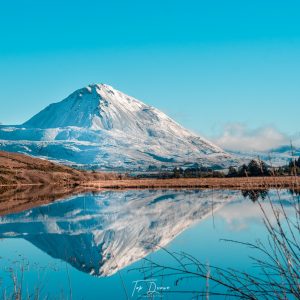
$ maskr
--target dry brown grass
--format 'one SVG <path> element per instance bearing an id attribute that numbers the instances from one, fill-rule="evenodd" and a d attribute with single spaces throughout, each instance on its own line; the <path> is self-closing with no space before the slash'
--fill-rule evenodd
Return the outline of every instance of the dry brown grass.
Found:
<path id="1" fill-rule="evenodd" d="M 158 189 L 190 188 L 209 189 L 232 189 L 251 190 L 255 189 L 284 188 L 291 188 L 295 189 L 300 187 L 300 177 L 290 176 L 286 176 L 284 177 L 255 177 L 233 178 L 190 178 L 168 179 L 142 179 L 112 180 L 104 181 L 100 180 L 95 182 L 84 183 L 84 186 L 91 187 L 96 187 L 104 189 L 147 189 L 151 188 Z"/>
<path id="2" fill-rule="evenodd" d="M 7 185 L 14 185 L 16 186 L 32 184 L 37 185 L 46 185 L 50 184 L 61 185 L 78 185 L 84 182 L 89 181 L 113 179 L 116 178 L 116 174 L 101 173 L 97 173 L 86 171 L 82 171 L 58 164 L 42 159 L 35 158 L 25 155 L 16 153 L 12 153 L 0 151 L 0 186 Z"/>

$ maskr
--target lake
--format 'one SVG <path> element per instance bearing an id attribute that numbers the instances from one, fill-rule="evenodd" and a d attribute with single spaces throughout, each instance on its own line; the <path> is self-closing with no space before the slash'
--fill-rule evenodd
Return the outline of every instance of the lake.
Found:
<path id="1" fill-rule="evenodd" d="M 152 267 L 152 262 L 164 266 L 176 267 L 179 263 L 172 253 L 186 253 L 204 264 L 226 268 L 232 268 L 254 274 L 260 274 L 250 257 L 258 253 L 246 246 L 225 240 L 245 242 L 266 241 L 267 235 L 259 202 L 264 204 L 266 213 L 272 215 L 269 199 L 275 206 L 283 204 L 288 214 L 293 213 L 290 203 L 292 196 L 289 191 L 264 191 L 258 192 L 211 190 L 135 190 L 132 191 L 109 191 L 83 194 L 21 212 L 0 217 L 0 289 L 2 297 L 9 299 L 15 287 L 22 287 L 22 292 L 25 299 L 38 295 L 40 299 L 175 299 L 192 299 L 199 292 L 216 288 L 200 278 L 187 278 L 180 280 L 182 275 L 170 275 L 167 268 L 157 273 Z M 210 300 L 218 297 L 211 295 Z M 153 292 L 147 295 L 149 289 Z"/>

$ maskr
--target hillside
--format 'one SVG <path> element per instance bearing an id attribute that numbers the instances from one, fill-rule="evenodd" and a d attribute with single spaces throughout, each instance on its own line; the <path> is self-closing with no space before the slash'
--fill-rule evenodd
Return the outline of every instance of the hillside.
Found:
<path id="1" fill-rule="evenodd" d="M 103 180 L 116 177 L 116 175 L 96 173 L 85 171 L 81 171 L 61 165 L 42 159 L 30 157 L 31 156 L 15 153 L 0 151 L 0 185 L 13 185 L 36 184 L 44 184 L 75 185 L 86 181 Z"/>

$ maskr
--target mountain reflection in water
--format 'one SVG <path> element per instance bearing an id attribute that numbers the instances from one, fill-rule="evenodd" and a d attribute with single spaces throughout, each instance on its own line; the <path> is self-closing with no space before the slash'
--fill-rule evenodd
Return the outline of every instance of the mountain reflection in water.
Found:
<path id="1" fill-rule="evenodd" d="M 166 245 L 187 228 L 204 218 L 228 202 L 240 197 L 240 191 L 213 191 L 205 190 L 201 191 L 185 190 L 171 191 L 145 190 L 143 191 L 133 191 L 90 193 L 27 210 L 23 212 L 0 217 L 0 238 L 23 238 L 54 258 L 58 258 L 67 262 L 77 269 L 95 276 L 109 276 L 150 254 L 158 246 L 162 247 Z"/>

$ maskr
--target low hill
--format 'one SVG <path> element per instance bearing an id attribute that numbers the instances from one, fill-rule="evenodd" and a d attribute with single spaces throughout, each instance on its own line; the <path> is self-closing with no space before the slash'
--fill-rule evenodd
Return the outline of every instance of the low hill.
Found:
<path id="1" fill-rule="evenodd" d="M 0 185 L 13 185 L 36 184 L 40 184 L 44 185 L 48 184 L 71 185 L 79 184 L 83 182 L 97 180 L 115 179 L 116 175 L 108 173 L 97 173 L 86 171 L 77 170 L 69 167 L 54 163 L 44 159 L 34 158 L 27 155 L 0 151 Z"/>

